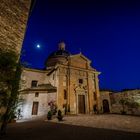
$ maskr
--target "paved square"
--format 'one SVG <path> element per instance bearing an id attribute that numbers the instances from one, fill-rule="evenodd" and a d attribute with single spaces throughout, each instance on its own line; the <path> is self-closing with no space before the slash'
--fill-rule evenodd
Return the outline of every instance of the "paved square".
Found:
<path id="1" fill-rule="evenodd" d="M 96 128 L 101 128 L 117 130 L 125 131 L 130 132 L 135 132 L 140 133 L 140 117 L 136 116 L 120 115 L 104 114 L 106 115 L 87 115 L 71 116 L 66 116 L 64 117 L 64 121 L 60 122 L 61 123 L 73 125 L 84 126 Z M 52 122 L 58 122 L 57 119 L 53 119 Z"/>

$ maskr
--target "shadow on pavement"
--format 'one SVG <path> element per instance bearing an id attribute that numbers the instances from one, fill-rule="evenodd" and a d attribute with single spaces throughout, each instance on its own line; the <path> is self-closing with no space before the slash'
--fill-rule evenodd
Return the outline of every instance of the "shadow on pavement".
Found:
<path id="1" fill-rule="evenodd" d="M 8 127 L 7 133 L 5 136 L 1 137 L 0 138 L 2 140 L 59 140 L 70 140 L 77 139 L 92 140 L 90 139 L 97 140 L 140 140 L 140 133 L 125 132 L 121 131 L 113 130 L 106 129 L 92 128 L 87 127 L 70 125 L 57 123 L 48 122 L 40 121 L 34 121 L 30 122 L 25 122 L 14 124 L 10 124 Z"/>

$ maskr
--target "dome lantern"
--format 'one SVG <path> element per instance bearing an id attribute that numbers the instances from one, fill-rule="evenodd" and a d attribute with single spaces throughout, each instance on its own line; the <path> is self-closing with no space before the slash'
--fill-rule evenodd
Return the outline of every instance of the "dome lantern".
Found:
<path id="1" fill-rule="evenodd" d="M 63 64 L 67 63 L 67 59 L 69 55 L 70 57 L 70 53 L 69 52 L 65 50 L 65 43 L 64 42 L 60 42 L 58 45 L 58 50 L 55 51 L 51 53 L 48 57 L 46 61 L 46 66 L 48 67 L 52 67 L 56 65 L 57 64 Z"/>
<path id="2" fill-rule="evenodd" d="M 60 42 L 58 45 L 59 50 L 65 50 L 65 46 L 66 46 L 64 42 Z"/>

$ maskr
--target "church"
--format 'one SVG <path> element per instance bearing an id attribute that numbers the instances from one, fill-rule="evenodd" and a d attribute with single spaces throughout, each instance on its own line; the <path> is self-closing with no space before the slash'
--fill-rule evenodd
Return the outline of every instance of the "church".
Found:
<path id="1" fill-rule="evenodd" d="M 46 61 L 46 67 L 44 70 L 40 70 L 28 68 L 23 68 L 21 76 L 21 84 L 20 97 L 22 101 L 19 108 L 23 119 L 38 117 L 46 116 L 50 109 L 49 104 L 53 102 L 58 108 L 56 109 L 65 110 L 65 114 L 92 114 L 95 106 L 99 111 L 101 107 L 99 88 L 99 84 L 98 75 L 101 73 L 91 66 L 91 61 L 81 53 L 72 55 L 66 50 L 64 41 L 58 44 L 58 50 L 51 53 L 48 57 Z"/>

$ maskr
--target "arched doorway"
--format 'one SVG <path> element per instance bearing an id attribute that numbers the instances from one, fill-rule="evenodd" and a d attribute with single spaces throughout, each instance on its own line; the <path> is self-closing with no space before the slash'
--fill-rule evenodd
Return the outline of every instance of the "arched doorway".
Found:
<path id="1" fill-rule="evenodd" d="M 109 103 L 108 100 L 104 99 L 106 100 L 103 100 L 103 113 L 109 113 L 110 111 L 109 107 Z"/>

